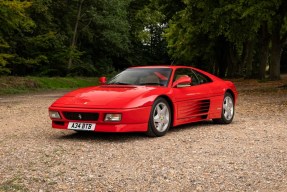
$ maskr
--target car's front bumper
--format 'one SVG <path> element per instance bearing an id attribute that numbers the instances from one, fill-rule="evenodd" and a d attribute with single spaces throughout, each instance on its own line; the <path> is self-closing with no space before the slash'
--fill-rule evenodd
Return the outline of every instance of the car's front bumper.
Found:
<path id="1" fill-rule="evenodd" d="M 150 114 L 151 106 L 147 107 L 134 108 L 130 109 L 91 109 L 75 108 L 55 107 L 51 106 L 48 110 L 60 112 L 61 119 L 52 119 L 52 127 L 58 129 L 68 129 L 69 122 L 96 123 L 95 132 L 143 132 L 147 131 L 148 127 L 148 123 Z M 68 120 L 62 112 L 97 113 L 99 114 L 97 121 L 77 120 Z M 110 113 L 118 113 L 122 114 L 122 119 L 118 122 L 108 122 L 104 121 L 105 115 Z"/>

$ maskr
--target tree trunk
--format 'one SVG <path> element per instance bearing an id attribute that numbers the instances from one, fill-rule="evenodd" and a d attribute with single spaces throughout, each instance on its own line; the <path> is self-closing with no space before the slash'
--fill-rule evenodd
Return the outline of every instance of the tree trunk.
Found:
<path id="1" fill-rule="evenodd" d="M 228 75 L 226 76 L 231 77 L 238 77 L 240 73 L 238 62 L 237 53 L 236 48 L 233 46 L 229 46 L 229 58 L 228 71 Z"/>
<path id="2" fill-rule="evenodd" d="M 223 77 L 222 78 L 226 76 L 226 73 L 228 65 L 227 58 L 229 53 L 228 47 L 228 43 L 225 38 L 226 37 L 220 36 L 217 41 L 216 46 L 216 60 L 218 64 L 218 73 L 219 77 Z"/>
<path id="3" fill-rule="evenodd" d="M 276 29 L 278 30 L 273 30 L 272 36 L 271 41 L 272 39 L 271 57 L 270 72 L 270 79 L 273 80 L 279 80 L 280 78 L 280 66 L 282 50 L 283 43 L 281 42 L 280 33 L 280 29 Z"/>
<path id="4" fill-rule="evenodd" d="M 215 61 L 214 66 L 214 74 L 218 76 L 219 76 L 219 68 L 218 61 Z"/>
<path id="5" fill-rule="evenodd" d="M 263 80 L 266 78 L 266 67 L 268 62 L 269 52 L 270 34 L 268 32 L 268 27 L 266 22 L 264 22 L 262 26 L 260 31 L 261 35 L 261 42 L 259 43 L 260 47 L 260 56 L 259 77 L 262 81 Z"/>
<path id="6" fill-rule="evenodd" d="M 253 67 L 252 62 L 253 64 L 253 54 L 254 42 L 252 41 L 248 41 L 246 42 L 245 51 L 244 61 L 245 70 L 246 68 L 246 73 L 245 77 L 250 78 L 252 77 Z"/>
<path id="7" fill-rule="evenodd" d="M 73 51 L 75 49 L 76 45 L 76 40 L 78 29 L 79 22 L 81 17 L 82 5 L 84 1 L 85 0 L 79 0 L 79 3 L 78 12 L 75 25 L 73 34 L 72 41 L 70 46 L 70 50 Z M 73 57 L 70 55 L 68 63 L 68 70 L 70 70 L 72 66 L 73 61 Z"/>
<path id="8" fill-rule="evenodd" d="M 286 43 L 287 38 L 287 34 L 286 30 L 284 30 L 285 32 L 281 34 L 281 29 L 285 27 L 284 26 L 285 22 L 284 22 L 287 15 L 287 1 L 282 1 L 280 5 L 274 18 L 275 18 L 273 22 L 273 27 L 271 41 L 272 41 L 271 56 L 270 75 L 270 79 L 273 80 L 279 80 L 280 78 L 280 69 L 281 59 L 283 48 Z"/>

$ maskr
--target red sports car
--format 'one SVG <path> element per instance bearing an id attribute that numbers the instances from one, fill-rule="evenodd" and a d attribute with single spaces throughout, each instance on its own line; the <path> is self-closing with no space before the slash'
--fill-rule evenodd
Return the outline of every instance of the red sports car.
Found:
<path id="1" fill-rule="evenodd" d="M 113 132 L 144 132 L 150 136 L 164 136 L 170 128 L 179 125 L 194 122 L 208 120 L 212 120 L 218 123 L 228 124 L 232 122 L 235 111 L 235 105 L 238 93 L 233 83 L 229 81 L 225 81 L 211 74 L 195 68 L 183 66 L 146 66 L 128 68 L 112 78 L 109 82 L 105 82 L 105 78 L 100 78 L 101 85 L 79 89 L 71 92 L 56 100 L 49 108 L 49 114 L 52 121 L 52 128 L 65 129 L 80 131 Z"/>

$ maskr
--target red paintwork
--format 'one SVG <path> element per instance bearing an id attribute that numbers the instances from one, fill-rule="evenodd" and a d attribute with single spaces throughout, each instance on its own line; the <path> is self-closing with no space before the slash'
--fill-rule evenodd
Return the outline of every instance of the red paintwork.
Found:
<path id="1" fill-rule="evenodd" d="M 96 123 L 96 127 L 95 131 L 100 132 L 143 132 L 147 131 L 151 108 L 156 98 L 163 97 L 170 101 L 173 117 L 172 125 L 175 126 L 191 122 L 202 121 L 202 116 L 206 114 L 206 119 L 220 118 L 221 114 L 223 98 L 226 91 L 229 90 L 233 95 L 236 103 L 238 94 L 233 83 L 229 81 L 225 81 L 211 74 L 195 68 L 182 66 L 147 66 L 137 68 L 171 68 L 173 72 L 167 87 L 157 86 L 110 85 L 104 85 L 84 88 L 76 90 L 65 95 L 54 102 L 49 108 L 49 110 L 58 111 L 63 119 L 58 120 L 52 119 L 52 128 L 67 129 L 68 122 L 70 121 L 64 118 L 63 112 L 95 112 L 99 113 L 98 121 L 94 122 L 90 121 L 82 121 L 89 123 L 89 122 Z M 179 88 L 173 87 L 172 79 L 177 68 L 191 68 L 209 77 L 213 82 L 203 84 L 199 85 Z M 119 122 L 104 122 L 104 117 L 106 113 L 122 113 L 122 120 Z M 199 107 L 204 107 L 206 100 L 210 100 L 210 107 L 208 113 L 201 112 Z M 189 79 L 183 79 L 186 81 Z"/>

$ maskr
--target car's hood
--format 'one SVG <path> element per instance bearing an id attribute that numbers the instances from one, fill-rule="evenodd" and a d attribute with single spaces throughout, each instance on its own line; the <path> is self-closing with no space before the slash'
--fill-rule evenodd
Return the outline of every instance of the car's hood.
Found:
<path id="1" fill-rule="evenodd" d="M 134 102 L 134 101 L 149 95 L 148 93 L 156 89 L 156 87 L 142 86 L 135 86 L 107 85 L 105 86 L 101 86 L 84 88 L 76 90 L 67 94 L 60 98 L 51 105 L 54 107 L 68 107 L 91 108 L 109 108 L 113 109 L 122 108 L 128 108 L 139 107 L 145 105 L 148 99 L 143 99 L 139 102 Z"/>

